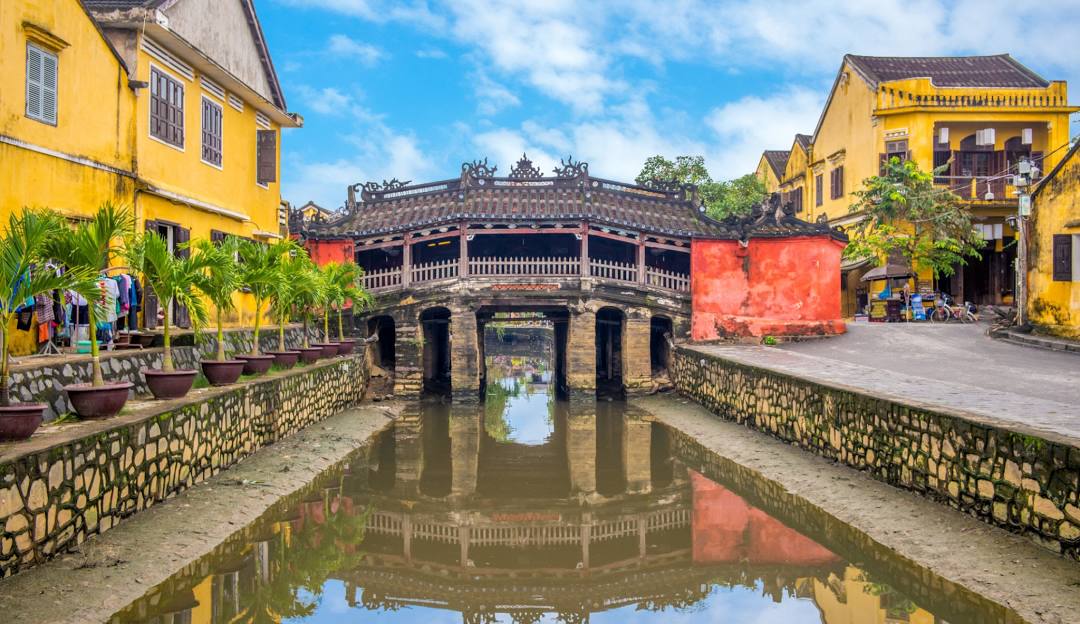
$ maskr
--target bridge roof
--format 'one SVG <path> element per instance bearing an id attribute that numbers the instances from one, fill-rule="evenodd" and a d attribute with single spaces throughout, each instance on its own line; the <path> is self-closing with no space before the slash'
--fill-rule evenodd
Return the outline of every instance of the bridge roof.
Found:
<path id="1" fill-rule="evenodd" d="M 569 160 L 556 167 L 553 176 L 545 176 L 523 155 L 507 177 L 496 177 L 497 167 L 488 165 L 486 160 L 463 164 L 460 178 L 417 184 L 395 180 L 352 186 L 345 216 L 327 223 L 310 225 L 306 233 L 311 238 L 358 238 L 464 221 L 519 222 L 584 221 L 673 236 L 737 239 L 746 236 L 782 236 L 829 233 L 828 228 L 791 218 L 758 220 L 762 213 L 756 212 L 752 224 L 746 219 L 715 220 L 704 215 L 695 186 L 673 182 L 655 182 L 645 186 L 590 177 L 587 163 Z"/>

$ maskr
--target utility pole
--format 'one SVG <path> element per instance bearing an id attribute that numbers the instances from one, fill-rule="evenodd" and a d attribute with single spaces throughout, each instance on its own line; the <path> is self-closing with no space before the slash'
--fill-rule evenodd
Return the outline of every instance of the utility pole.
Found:
<path id="1" fill-rule="evenodd" d="M 1027 283 L 1026 277 L 1027 269 L 1027 220 L 1031 213 L 1032 205 L 1032 199 L 1029 191 L 1032 180 L 1038 177 L 1038 167 L 1024 156 L 1017 164 L 1017 174 L 1014 178 L 1014 185 L 1017 189 L 1018 201 L 1018 210 L 1016 220 L 1016 227 L 1018 235 L 1017 256 L 1015 264 L 1016 278 L 1015 298 L 1017 309 L 1016 324 L 1022 326 L 1026 321 Z"/>

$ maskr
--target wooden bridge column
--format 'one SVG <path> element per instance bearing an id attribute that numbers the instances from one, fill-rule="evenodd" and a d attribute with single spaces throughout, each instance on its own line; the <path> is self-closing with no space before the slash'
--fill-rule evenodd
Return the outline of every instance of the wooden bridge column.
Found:
<path id="1" fill-rule="evenodd" d="M 596 385 L 596 311 L 586 309 L 577 313 L 572 313 L 569 322 L 569 332 L 566 357 L 567 365 L 567 383 L 571 395 L 591 398 L 595 397 Z"/>
<path id="2" fill-rule="evenodd" d="M 475 401 L 479 399 L 479 339 L 476 313 L 471 307 L 454 307 L 451 312 L 451 387 L 454 400 Z"/>
<path id="3" fill-rule="evenodd" d="M 623 463 L 626 481 L 627 493 L 647 493 L 651 491 L 651 431 L 652 423 L 638 418 L 626 417 L 623 422 L 622 433 L 622 443 Z"/>
<path id="4" fill-rule="evenodd" d="M 470 406 L 464 408 L 452 407 L 449 424 L 451 449 L 451 495 L 461 497 L 469 496 L 475 493 L 477 484 L 480 437 L 480 421 L 476 410 Z"/>
<path id="5" fill-rule="evenodd" d="M 622 356 L 623 360 L 623 383 L 627 394 L 640 394 L 652 389 L 652 372 L 650 346 L 651 338 L 651 325 L 649 316 L 647 311 L 627 310 L 623 334 Z"/>

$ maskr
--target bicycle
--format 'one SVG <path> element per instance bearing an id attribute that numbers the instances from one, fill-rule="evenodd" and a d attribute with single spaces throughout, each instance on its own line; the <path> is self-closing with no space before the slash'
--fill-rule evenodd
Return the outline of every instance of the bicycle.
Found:
<path id="1" fill-rule="evenodd" d="M 965 301 L 963 306 L 955 306 L 952 298 L 948 295 L 943 293 L 929 316 L 930 322 L 947 322 L 951 320 L 957 320 L 963 323 L 975 323 L 978 319 L 977 310 L 972 303 Z"/>

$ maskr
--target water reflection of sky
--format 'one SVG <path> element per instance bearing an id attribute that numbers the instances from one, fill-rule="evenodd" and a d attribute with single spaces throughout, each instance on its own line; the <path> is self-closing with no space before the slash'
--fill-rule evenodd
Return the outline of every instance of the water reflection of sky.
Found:
<path id="1" fill-rule="evenodd" d="M 503 416 L 509 427 L 510 434 L 508 440 L 522 444 L 537 445 L 545 443 L 554 431 L 554 424 L 550 414 L 551 406 L 548 384 L 540 387 L 530 384 L 527 391 L 523 387 L 516 397 L 509 397 Z M 502 380 L 505 385 L 513 380 Z"/>
<path id="2" fill-rule="evenodd" d="M 668 609 L 661 611 L 640 610 L 634 605 L 589 614 L 591 624 L 633 624 L 639 622 L 663 622 L 670 624 L 708 622 L 748 624 L 819 624 L 822 620 L 820 612 L 812 600 L 789 597 L 780 603 L 772 603 L 759 589 L 714 587 L 705 599 L 686 609 Z M 290 623 L 330 624 L 342 621 L 361 622 L 460 624 L 462 616 L 459 612 L 434 608 L 408 607 L 395 611 L 368 611 L 361 607 L 351 608 L 347 605 L 344 582 L 333 580 L 325 584 L 318 611 L 312 617 L 283 620 Z M 546 613 L 539 622 L 555 624 L 559 622 L 556 613 Z M 497 615 L 496 622 L 511 623 L 513 619 L 506 613 Z M 302 593 L 300 597 L 307 599 L 311 597 Z"/>

